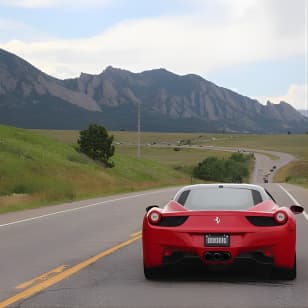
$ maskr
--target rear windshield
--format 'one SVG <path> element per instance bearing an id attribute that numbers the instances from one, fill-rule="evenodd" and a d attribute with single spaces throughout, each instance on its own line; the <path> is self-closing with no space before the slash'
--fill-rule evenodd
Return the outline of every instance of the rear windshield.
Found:
<path id="1" fill-rule="evenodd" d="M 256 190 L 240 188 L 203 188 L 201 189 L 196 189 L 185 191 L 180 195 L 177 201 L 181 204 L 188 209 L 193 210 L 244 210 L 249 208 L 263 201 L 260 193 Z"/>

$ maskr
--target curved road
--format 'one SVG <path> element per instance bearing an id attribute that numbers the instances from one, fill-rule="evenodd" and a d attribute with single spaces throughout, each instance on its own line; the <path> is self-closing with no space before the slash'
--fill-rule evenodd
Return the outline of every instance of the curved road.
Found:
<path id="1" fill-rule="evenodd" d="M 175 192 L 177 188 L 168 188 L 71 203 L 22 212 L 0 215 L 0 307 L 12 306 L 21 307 L 216 307 L 231 307 L 276 308 L 281 307 L 308 308 L 308 253 L 306 237 L 308 229 L 308 214 L 297 216 L 298 230 L 297 257 L 298 261 L 298 278 L 294 281 L 272 281 L 263 273 L 258 270 L 240 271 L 229 273 L 203 273 L 201 268 L 193 267 L 185 271 L 181 271 L 169 280 L 151 281 L 145 280 L 142 270 L 142 258 L 140 236 L 139 232 L 145 207 L 150 204 L 163 205 Z M 282 185 L 269 183 L 265 185 L 281 206 L 299 203 L 304 206 L 308 199 L 308 190 L 287 184 Z M 257 167 L 266 169 L 268 165 L 257 156 Z M 283 164 L 288 158 L 278 162 Z"/>

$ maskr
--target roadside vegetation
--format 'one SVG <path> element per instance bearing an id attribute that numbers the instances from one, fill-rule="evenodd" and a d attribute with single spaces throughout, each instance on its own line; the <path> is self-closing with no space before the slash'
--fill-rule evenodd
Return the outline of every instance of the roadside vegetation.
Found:
<path id="1" fill-rule="evenodd" d="M 308 186 L 308 135 L 239 135 L 192 133 L 142 133 L 142 159 L 136 159 L 136 132 L 110 132 L 114 137 L 115 155 L 111 158 L 116 167 L 107 169 L 76 150 L 77 141 L 79 137 L 79 131 L 37 130 L 24 130 L 6 126 L 0 126 L 0 213 L 51 204 L 117 193 L 165 186 L 178 185 L 208 181 L 233 181 L 227 175 L 224 179 L 220 178 L 191 177 L 197 164 L 212 156 L 219 160 L 228 161 L 231 153 L 207 149 L 203 146 L 224 146 L 288 152 L 299 159 L 282 169 L 275 177 L 275 181 L 292 183 Z M 240 180 L 247 183 L 249 178 L 245 170 Z M 248 161 L 249 174 L 253 167 L 253 160 Z"/>
<path id="2" fill-rule="evenodd" d="M 279 170 L 274 177 L 274 182 L 285 182 L 306 187 L 308 187 L 308 134 L 297 135 L 289 134 L 284 135 L 234 135 L 232 139 L 228 138 L 224 140 L 217 139 L 211 144 L 219 146 L 224 146 L 250 148 L 282 152 L 288 153 L 296 157 L 297 159 Z"/>
<path id="3" fill-rule="evenodd" d="M 190 181 L 189 177 L 184 173 L 154 161 L 142 158 L 137 160 L 126 154 L 115 154 L 113 160 L 115 164 L 115 168 L 107 169 L 96 163 L 83 154 L 79 153 L 74 149 L 76 145 L 65 144 L 54 139 L 26 130 L 0 125 L 0 213 L 51 204 L 116 193 L 160 187 L 168 185 L 181 185 Z"/>
<path id="4" fill-rule="evenodd" d="M 275 182 L 285 182 L 298 185 L 303 186 L 308 188 L 308 160 L 303 160 L 301 161 L 295 161 L 280 169 L 276 176 L 275 177 Z"/>
<path id="5" fill-rule="evenodd" d="M 142 143 L 144 144 L 143 153 L 143 157 L 152 157 L 159 161 L 159 156 L 162 161 L 166 160 L 168 163 L 173 164 L 169 161 L 170 156 L 165 157 L 158 155 L 160 149 L 150 149 L 150 145 L 162 144 L 166 146 L 171 146 L 181 148 L 181 140 L 184 140 L 193 146 L 217 146 L 243 148 L 248 148 L 284 152 L 294 155 L 298 160 L 278 171 L 274 178 L 274 182 L 287 182 L 308 187 L 308 134 L 297 135 L 288 133 L 282 135 L 263 135 L 229 134 L 190 133 L 164 133 L 142 132 Z M 123 131 L 119 132 L 112 132 L 116 145 L 117 152 L 124 152 L 130 154 L 135 151 L 134 144 L 136 144 L 136 133 Z M 75 142 L 78 138 L 78 131 L 58 131 L 40 130 L 44 134 L 49 135 L 64 142 L 71 143 Z M 193 150 L 188 156 L 192 156 L 191 165 L 211 155 L 209 151 L 205 151 L 199 154 Z M 177 158 L 181 156 L 176 154 L 174 164 L 186 166 L 185 161 Z M 212 156 L 220 157 L 219 151 L 212 151 Z M 187 172 L 191 171 L 193 167 L 185 167 Z M 273 159 L 278 159 L 275 156 L 269 155 Z M 176 153 L 184 154 L 184 152 L 180 151 Z M 203 158 L 202 153 L 206 155 Z M 184 158 L 185 154 L 180 157 Z M 196 157 L 200 155 L 199 159 Z"/>
<path id="6" fill-rule="evenodd" d="M 80 135 L 77 141 L 79 146 L 78 151 L 85 154 L 89 157 L 95 161 L 101 162 L 104 166 L 109 168 L 114 167 L 114 163 L 110 159 L 114 154 L 115 148 L 113 142 L 114 137 L 109 135 L 105 127 L 97 124 L 90 124 L 87 129 L 80 131 Z"/>
<path id="7" fill-rule="evenodd" d="M 143 158 L 159 163 L 185 174 L 186 177 L 190 179 L 194 166 L 202 160 L 210 156 L 214 156 L 220 158 L 226 158 L 230 156 L 230 153 L 221 151 L 217 151 L 202 149 L 202 150 L 191 148 L 188 146 L 180 146 L 181 140 L 186 140 L 193 139 L 200 136 L 200 134 L 175 133 L 162 133 L 142 132 L 142 146 L 141 153 Z M 115 131 L 110 133 L 114 136 L 115 150 L 117 154 L 126 155 L 135 159 L 137 152 L 136 144 L 137 138 L 136 132 L 119 132 Z M 73 144 L 77 142 L 79 134 L 79 132 L 70 130 L 35 130 L 35 131 L 68 144 Z"/>
<path id="8" fill-rule="evenodd" d="M 225 159 L 220 159 L 216 157 L 212 156 L 207 158 L 201 162 L 194 168 L 193 172 L 193 176 L 197 178 L 209 181 L 241 183 L 245 182 L 249 175 L 250 162 L 255 159 L 253 154 L 233 153 L 229 158 Z"/>

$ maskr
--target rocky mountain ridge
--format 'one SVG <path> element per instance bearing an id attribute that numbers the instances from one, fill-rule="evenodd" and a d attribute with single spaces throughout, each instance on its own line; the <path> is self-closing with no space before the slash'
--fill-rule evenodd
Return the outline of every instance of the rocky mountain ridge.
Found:
<path id="1" fill-rule="evenodd" d="M 240 132 L 254 133 L 285 132 L 286 130 L 303 131 L 308 129 L 308 119 L 284 101 L 279 104 L 273 104 L 269 102 L 265 105 L 208 81 L 197 75 L 191 74 L 180 76 L 163 69 L 157 69 L 135 73 L 109 66 L 101 74 L 95 75 L 83 73 L 77 78 L 62 80 L 49 76 L 15 55 L 0 49 L 0 119 L 2 123 L 26 127 L 45 128 L 72 128 L 79 129 L 85 126 L 89 122 L 99 122 L 111 129 L 124 129 L 131 130 L 136 128 L 136 113 L 137 105 L 141 106 L 144 130 L 193 131 Z"/>
<path id="2" fill-rule="evenodd" d="M 299 112 L 305 116 L 308 117 L 308 109 L 299 109 L 298 112 Z"/>

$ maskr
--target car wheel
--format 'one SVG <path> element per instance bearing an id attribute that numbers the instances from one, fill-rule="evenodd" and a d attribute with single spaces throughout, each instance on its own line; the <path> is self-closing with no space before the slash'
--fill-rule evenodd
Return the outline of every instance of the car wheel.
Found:
<path id="1" fill-rule="evenodd" d="M 144 267 L 144 274 L 145 278 L 150 280 L 157 279 L 160 277 L 161 273 L 161 268 Z"/>
<path id="2" fill-rule="evenodd" d="M 295 258 L 294 265 L 291 269 L 285 268 L 279 268 L 277 267 L 273 269 L 274 278 L 278 279 L 287 280 L 294 280 L 296 277 L 296 256 Z"/>

